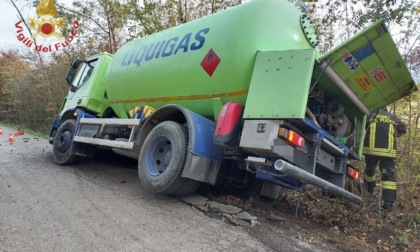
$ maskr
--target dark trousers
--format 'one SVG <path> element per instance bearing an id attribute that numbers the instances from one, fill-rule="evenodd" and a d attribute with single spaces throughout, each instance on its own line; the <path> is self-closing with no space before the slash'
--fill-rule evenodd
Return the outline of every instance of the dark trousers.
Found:
<path id="1" fill-rule="evenodd" d="M 396 199 L 396 189 L 395 166 L 395 159 L 391 158 L 375 156 L 365 155 L 366 164 L 365 173 L 365 185 L 368 192 L 372 193 L 374 189 L 376 184 L 375 171 L 378 164 L 381 170 L 382 198 L 385 201 L 389 201 L 394 202 Z"/>

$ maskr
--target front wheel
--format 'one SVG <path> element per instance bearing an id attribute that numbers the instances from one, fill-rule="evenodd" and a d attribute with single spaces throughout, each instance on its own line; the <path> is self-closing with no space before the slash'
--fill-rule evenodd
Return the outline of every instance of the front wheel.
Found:
<path id="1" fill-rule="evenodd" d="M 143 187 L 148 191 L 155 193 L 180 196 L 193 193 L 199 187 L 200 183 L 198 182 L 181 176 L 186 162 L 188 151 L 187 152 L 188 142 L 188 132 L 186 128 L 175 122 L 171 121 L 165 121 L 156 126 L 148 135 L 141 149 L 138 164 L 138 172 L 140 181 Z"/>
<path id="2" fill-rule="evenodd" d="M 68 119 L 58 129 L 55 135 L 53 143 L 53 156 L 54 162 L 60 165 L 66 165 L 75 163 L 78 159 L 78 157 L 72 154 L 73 143 L 73 139 L 75 131 L 76 120 L 72 119 Z"/>

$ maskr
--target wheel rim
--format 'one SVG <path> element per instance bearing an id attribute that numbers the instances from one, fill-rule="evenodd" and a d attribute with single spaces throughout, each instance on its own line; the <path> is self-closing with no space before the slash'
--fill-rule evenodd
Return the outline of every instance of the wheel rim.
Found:
<path id="1" fill-rule="evenodd" d="M 59 151 L 63 153 L 67 152 L 70 148 L 72 140 L 72 133 L 70 130 L 66 130 L 66 131 L 61 132 L 58 138 L 57 139 L 57 147 Z"/>
<path id="2" fill-rule="evenodd" d="M 172 146 L 171 142 L 169 138 L 165 136 L 162 136 L 155 139 L 152 143 L 147 154 L 146 167 L 147 172 L 152 176 L 158 176 L 165 172 L 170 163 L 172 159 Z"/>

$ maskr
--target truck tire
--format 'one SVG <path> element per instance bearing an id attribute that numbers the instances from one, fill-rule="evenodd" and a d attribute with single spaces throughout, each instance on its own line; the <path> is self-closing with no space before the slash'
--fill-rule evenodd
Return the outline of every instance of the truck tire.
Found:
<path id="1" fill-rule="evenodd" d="M 200 182 L 189 179 L 183 178 L 187 180 L 189 180 L 181 186 L 177 191 L 171 194 L 171 195 L 176 196 L 183 196 L 190 195 L 196 192 L 198 188 L 199 188 L 201 184 Z"/>
<path id="2" fill-rule="evenodd" d="M 149 134 L 146 138 L 140 152 L 138 163 L 138 173 L 140 182 L 143 188 L 150 192 L 169 195 L 181 196 L 193 193 L 199 187 L 200 183 L 198 182 L 181 176 L 186 162 L 188 151 L 188 132 L 186 128 L 175 122 L 171 121 L 165 121 L 156 126 Z"/>
<path id="3" fill-rule="evenodd" d="M 53 156 L 54 162 L 60 165 L 67 165 L 75 163 L 79 158 L 75 155 L 72 154 L 73 143 L 73 139 L 75 132 L 76 119 L 69 119 L 64 122 L 58 129 L 55 135 L 53 143 Z"/>

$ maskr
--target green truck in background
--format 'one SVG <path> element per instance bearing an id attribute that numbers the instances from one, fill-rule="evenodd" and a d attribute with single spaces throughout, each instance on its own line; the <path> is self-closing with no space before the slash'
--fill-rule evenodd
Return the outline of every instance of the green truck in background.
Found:
<path id="1" fill-rule="evenodd" d="M 361 198 L 345 189 L 347 178 L 357 179 L 359 172 L 349 164 L 349 159 L 360 159 L 367 115 L 411 93 L 416 86 L 383 21 L 377 22 L 332 51 L 322 56 L 317 52 L 318 38 L 302 3 L 294 4 L 285 0 L 252 0 L 216 14 L 129 42 L 120 48 L 115 55 L 104 53 L 73 62 L 66 77 L 70 89 L 58 118 L 54 121 L 49 139 L 53 147 L 54 162 L 63 165 L 71 164 L 83 157 L 92 157 L 97 148 L 108 148 L 119 154 L 138 160 L 138 173 L 141 184 L 148 192 L 172 195 L 193 194 L 202 183 L 212 184 L 227 183 L 236 188 L 246 188 L 254 178 L 261 182 L 257 192 L 267 197 L 278 198 L 282 187 L 299 190 L 307 183 L 359 204 L 363 202 Z"/>

